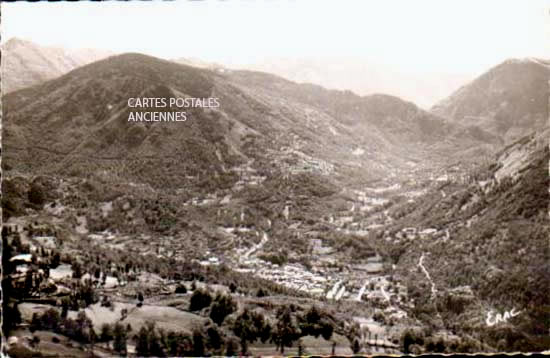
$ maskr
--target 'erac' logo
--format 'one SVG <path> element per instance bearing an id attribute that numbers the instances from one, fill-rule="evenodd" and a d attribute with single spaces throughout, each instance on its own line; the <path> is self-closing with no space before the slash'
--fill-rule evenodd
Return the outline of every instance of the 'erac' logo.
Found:
<path id="1" fill-rule="evenodd" d="M 487 314 L 486 323 L 489 326 L 493 326 L 501 322 L 505 322 L 509 319 L 518 315 L 523 311 L 515 311 L 515 307 L 510 311 L 505 311 L 504 314 L 497 313 L 496 316 L 493 316 L 493 311 L 489 311 Z"/>

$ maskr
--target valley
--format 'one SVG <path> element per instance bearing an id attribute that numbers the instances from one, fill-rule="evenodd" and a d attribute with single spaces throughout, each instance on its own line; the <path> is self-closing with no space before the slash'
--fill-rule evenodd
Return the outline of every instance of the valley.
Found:
<path id="1" fill-rule="evenodd" d="M 530 125 L 512 125 L 496 130 L 489 120 L 477 129 L 461 122 L 457 103 L 470 97 L 458 94 L 430 113 L 396 97 L 382 95 L 358 96 L 348 91 L 327 90 L 314 85 L 298 84 L 265 73 L 192 67 L 138 54 L 123 54 L 82 66 L 60 77 L 3 96 L 3 251 L 4 332 L 12 355 L 64 353 L 68 356 L 168 356 L 314 354 L 398 354 L 539 351 L 548 350 L 548 296 L 550 274 L 548 260 L 548 129 L 539 123 L 545 110 L 530 106 Z M 128 123 L 128 98 L 169 98 L 176 96 L 219 99 L 219 108 L 194 108 L 186 123 Z M 522 313 L 487 327 L 487 311 L 501 312 L 514 309 Z M 537 62 L 536 82 L 548 67 Z"/>

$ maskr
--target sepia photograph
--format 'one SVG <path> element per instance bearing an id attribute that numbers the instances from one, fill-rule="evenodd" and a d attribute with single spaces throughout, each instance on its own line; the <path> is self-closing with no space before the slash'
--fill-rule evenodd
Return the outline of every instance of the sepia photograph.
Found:
<path id="1" fill-rule="evenodd" d="M 1 357 L 193 357 L 388 356 L 448 354 L 550 353 L 550 115 L 550 0 L 273 0 L 134 1 L 4 2 L 0 3 L 1 169 Z"/>

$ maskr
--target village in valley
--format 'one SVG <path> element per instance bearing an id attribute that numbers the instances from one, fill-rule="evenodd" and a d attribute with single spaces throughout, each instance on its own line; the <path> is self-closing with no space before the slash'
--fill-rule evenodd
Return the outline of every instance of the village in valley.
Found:
<path id="1" fill-rule="evenodd" d="M 402 190 L 402 184 L 395 183 L 384 187 L 348 191 L 347 196 L 356 199 L 349 203 L 348 209 L 324 216 L 313 227 L 292 219 L 292 204 L 285 205 L 280 217 L 305 245 L 303 254 L 287 253 L 283 261 L 275 255 L 270 237 L 272 219 L 265 219 L 262 228 L 245 225 L 247 215 L 243 212 L 238 216 L 234 226 L 219 226 L 216 230 L 218 241 L 210 247 L 205 240 L 189 242 L 182 237 L 121 234 L 110 230 L 92 232 L 87 228 L 87 216 L 73 216 L 69 235 L 76 235 L 92 246 L 100 246 L 104 249 L 124 252 L 135 258 L 153 256 L 159 260 L 189 261 L 206 269 L 226 267 L 235 272 L 268 281 L 329 305 L 341 303 L 351 305 L 367 303 L 371 316 L 354 315 L 353 319 L 361 330 L 362 345 L 369 346 L 375 351 L 390 352 L 398 348 L 403 326 L 399 325 L 412 307 L 406 286 L 388 258 L 384 258 L 373 248 L 367 256 L 353 258 L 331 246 L 332 240 L 323 239 L 323 232 L 332 232 L 347 236 L 367 239 L 374 229 L 379 231 L 394 221 L 388 210 L 391 197 Z M 19 305 L 23 315 L 28 317 L 50 305 L 56 305 L 74 289 L 74 278 L 78 277 L 81 284 L 91 284 L 102 299 L 131 303 L 136 301 L 142 282 L 157 292 L 144 301 L 158 301 L 154 297 L 161 295 L 173 295 L 179 283 L 142 270 L 122 268 L 113 261 L 110 268 L 83 273 L 79 262 L 67 263 L 71 250 L 65 251 L 55 228 L 72 214 L 63 202 L 72 196 L 65 193 L 63 197 L 45 205 L 44 212 L 11 219 L 4 226 L 4 235 L 11 241 L 11 245 L 28 252 L 11 257 L 10 262 L 15 268 L 11 275 L 13 287 L 29 291 L 29 296 Z M 397 243 L 404 240 L 444 240 L 449 238 L 449 229 L 405 227 L 391 237 L 387 231 L 380 231 L 386 242 Z M 225 208 L 231 205 L 232 194 L 224 192 L 190 199 L 184 206 L 217 208 L 218 215 L 223 215 Z M 240 172 L 240 187 L 232 188 L 238 192 L 247 186 L 256 186 L 261 178 L 250 168 Z M 115 210 L 130 210 L 128 204 L 106 202 L 99 205 L 98 214 L 106 219 Z M 226 294 L 231 294 L 228 286 L 188 281 L 187 295 L 192 295 L 191 285 Z M 414 202 L 414 196 L 404 196 L 402 200 L 410 204 Z M 436 178 L 433 185 L 441 185 L 441 178 Z M 70 183 L 64 182 L 62 186 L 69 189 Z M 377 321 L 371 317 L 384 317 Z"/>

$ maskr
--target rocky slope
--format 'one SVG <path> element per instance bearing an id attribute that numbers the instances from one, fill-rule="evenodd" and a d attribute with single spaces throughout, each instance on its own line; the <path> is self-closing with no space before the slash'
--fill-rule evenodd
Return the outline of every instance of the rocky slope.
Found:
<path id="1" fill-rule="evenodd" d="M 492 162 L 474 171 L 466 185 L 450 181 L 442 182 L 418 201 L 400 209 L 393 208 L 389 214 L 399 218 L 388 232 L 389 251 L 396 261 L 399 271 L 415 284 L 408 288 L 415 300 L 414 315 L 433 329 L 447 329 L 463 337 L 469 336 L 490 345 L 497 351 L 539 351 L 548 349 L 550 343 L 547 336 L 550 304 L 547 293 L 550 288 L 550 273 L 548 239 L 550 228 L 548 221 L 549 184 L 548 167 L 550 156 L 547 141 L 549 130 L 522 138 L 499 152 Z M 430 274 L 430 281 L 419 267 L 421 257 L 424 266 Z M 408 226 L 418 229 L 414 234 L 405 234 Z M 509 315 L 512 311 L 521 313 L 513 318 Z M 506 319 L 496 320 L 497 313 L 502 319 L 507 311 Z"/>

